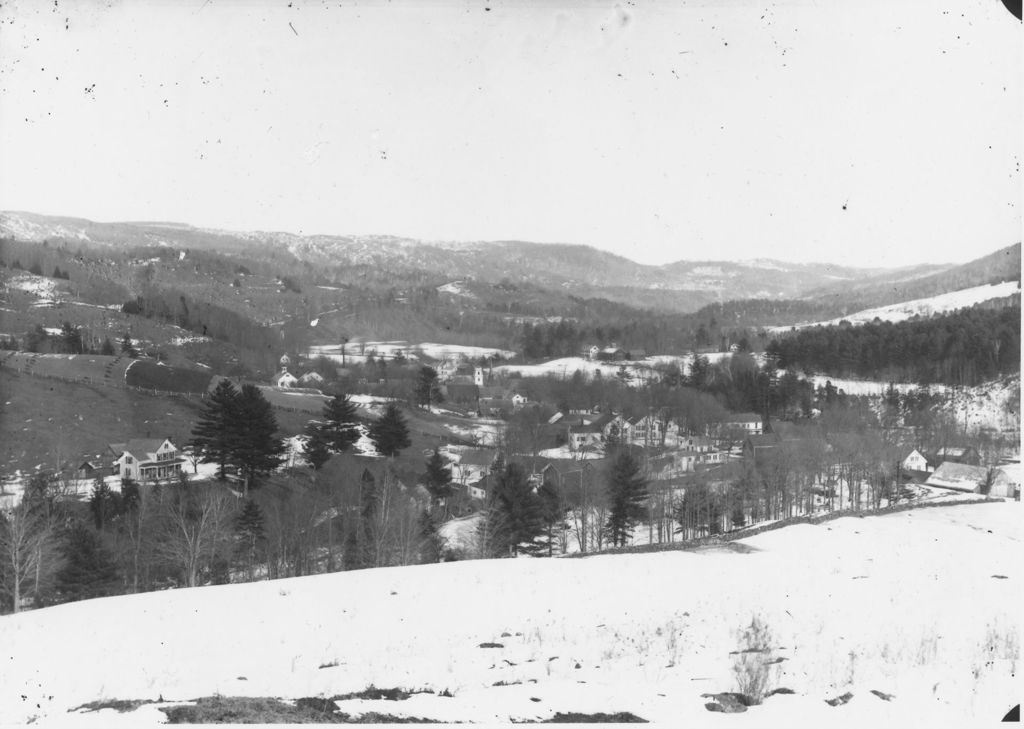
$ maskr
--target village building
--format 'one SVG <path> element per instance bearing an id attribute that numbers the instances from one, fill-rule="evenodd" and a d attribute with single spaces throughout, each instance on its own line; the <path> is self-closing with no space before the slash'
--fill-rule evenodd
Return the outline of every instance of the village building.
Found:
<path id="1" fill-rule="evenodd" d="M 576 451 L 591 448 L 602 447 L 605 441 L 605 429 L 614 417 L 610 414 L 603 414 L 588 423 L 581 416 L 575 425 L 571 425 L 568 430 L 568 443 L 571 451 Z"/>
<path id="2" fill-rule="evenodd" d="M 297 387 L 298 382 L 298 378 L 286 371 L 277 374 L 271 381 L 272 385 L 277 388 L 286 389 Z"/>
<path id="3" fill-rule="evenodd" d="M 288 372 L 288 368 L 291 362 L 290 358 L 286 353 L 279 359 L 280 371 L 270 380 L 273 387 L 286 389 L 296 387 L 299 381 L 297 377 Z"/>
<path id="4" fill-rule="evenodd" d="M 308 372 L 299 377 L 299 382 L 303 387 L 318 388 L 324 384 L 324 378 L 319 373 L 312 371 L 313 372 Z"/>
<path id="5" fill-rule="evenodd" d="M 740 430 L 749 435 L 759 435 L 763 433 L 763 418 L 757 414 L 748 412 L 735 414 L 728 417 L 721 423 L 721 428 L 726 430 L 733 429 Z"/>
<path id="6" fill-rule="evenodd" d="M 989 469 L 979 466 L 948 462 L 944 462 L 931 474 L 925 482 L 926 485 L 955 490 L 981 493 L 988 481 L 989 475 Z"/>
<path id="7" fill-rule="evenodd" d="M 470 499 L 479 500 L 486 500 L 489 490 L 493 487 L 491 474 L 486 474 L 474 482 L 467 484 L 467 494 Z"/>
<path id="8" fill-rule="evenodd" d="M 929 460 L 934 463 L 940 464 L 946 462 L 978 466 L 981 462 L 980 455 L 977 450 L 972 447 L 944 447 L 937 450 L 932 454 L 929 454 Z"/>
<path id="9" fill-rule="evenodd" d="M 107 466 L 98 457 L 94 459 L 87 459 L 81 462 L 76 469 L 76 474 L 79 479 L 94 479 L 98 477 L 104 477 L 112 474 L 113 469 Z"/>
<path id="10" fill-rule="evenodd" d="M 122 480 L 129 479 L 136 481 L 156 481 L 177 478 L 186 459 L 180 457 L 177 447 L 168 439 L 147 439 L 133 439 L 123 443 L 110 444 L 109 449 L 115 455 L 114 466 L 116 473 Z"/>
<path id="11" fill-rule="evenodd" d="M 992 472 L 991 485 L 989 495 L 1020 500 L 1021 474 L 1021 466 L 1019 462 L 1012 464 L 1007 464 L 995 467 Z"/>
<path id="12" fill-rule="evenodd" d="M 480 395 L 479 387 L 468 377 L 456 376 L 444 386 L 444 392 L 446 400 L 458 404 L 469 405 L 475 408 L 479 399 Z"/>
<path id="13" fill-rule="evenodd" d="M 926 455 L 919 450 L 913 449 L 901 463 L 901 468 L 906 471 L 925 472 L 930 472 L 934 471 L 937 464 L 933 465 L 933 461 L 930 461 Z"/>
<path id="14" fill-rule="evenodd" d="M 489 473 L 497 457 L 496 449 L 476 448 L 468 448 L 455 455 L 457 459 L 451 465 L 452 480 L 461 484 L 469 484 L 478 480 Z"/>
<path id="15" fill-rule="evenodd" d="M 767 465 L 782 443 L 781 437 L 774 433 L 750 434 L 743 442 L 743 458 L 752 460 L 756 466 Z"/>

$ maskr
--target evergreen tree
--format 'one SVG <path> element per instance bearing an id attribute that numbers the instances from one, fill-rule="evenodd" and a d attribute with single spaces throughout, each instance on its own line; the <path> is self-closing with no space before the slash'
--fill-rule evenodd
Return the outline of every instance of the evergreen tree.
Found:
<path id="1" fill-rule="evenodd" d="M 306 430 L 307 438 L 303 446 L 303 452 L 306 458 L 314 470 L 318 470 L 330 459 L 331 455 L 328 445 L 327 438 L 324 433 L 324 427 L 320 424 L 311 422 L 307 425 Z"/>
<path id="2" fill-rule="evenodd" d="M 436 448 L 426 462 L 426 471 L 423 477 L 424 485 L 435 502 L 444 501 L 453 495 L 455 490 L 451 477 L 451 469 L 446 464 L 445 460 Z"/>
<path id="3" fill-rule="evenodd" d="M 358 420 L 355 407 L 349 399 L 347 394 L 339 393 L 326 403 L 323 412 L 323 416 L 326 422 L 321 429 L 321 433 L 329 447 L 336 452 L 342 452 L 346 450 L 359 439 L 359 433 L 356 427 Z"/>
<path id="4" fill-rule="evenodd" d="M 105 337 L 100 350 L 100 354 L 108 356 L 112 356 L 116 353 L 113 345 L 109 338 L 110 337 Z"/>
<path id="5" fill-rule="evenodd" d="M 647 485 L 640 472 L 640 463 L 627 451 L 621 451 L 614 459 L 609 477 L 608 487 L 609 513 L 607 528 L 614 546 L 624 546 L 631 535 L 633 526 L 646 515 Z"/>
<path id="6" fill-rule="evenodd" d="M 123 354 L 131 358 L 137 357 L 137 353 L 132 344 L 132 341 L 129 334 L 126 333 L 122 338 L 120 343 L 122 355 Z"/>
<path id="7" fill-rule="evenodd" d="M 282 463 L 285 446 L 277 436 L 277 421 L 270 404 L 255 385 L 244 384 L 229 412 L 229 434 L 228 445 L 230 462 L 238 467 L 245 479 L 246 489 L 254 486 L 258 476 L 269 473 Z"/>
<path id="8" fill-rule="evenodd" d="M 543 519 L 546 530 L 548 556 L 552 556 L 554 544 L 554 529 L 563 519 L 567 510 L 565 506 L 558 486 L 549 480 L 545 480 L 537 492 L 541 502 Z"/>
<path id="9" fill-rule="evenodd" d="M 64 559 L 64 564 L 57 574 L 57 593 L 63 601 L 72 601 L 109 595 L 116 591 L 118 578 L 116 565 L 113 558 L 102 542 L 98 534 L 77 520 L 65 534 L 61 546 L 61 552 Z"/>
<path id="10" fill-rule="evenodd" d="M 492 478 L 493 487 L 488 491 L 488 504 L 486 514 L 491 552 L 496 556 L 515 556 L 520 553 L 535 553 L 544 546 L 537 543 L 537 539 L 545 530 L 543 507 L 540 497 L 531 487 L 521 466 L 515 463 L 509 463 L 502 472 Z"/>
<path id="11" fill-rule="evenodd" d="M 248 498 L 235 521 L 234 529 L 236 541 L 236 553 L 241 557 L 246 568 L 250 582 L 254 579 L 254 572 L 260 547 L 265 538 L 264 533 L 264 516 L 259 506 L 253 499 Z"/>
<path id="12" fill-rule="evenodd" d="M 234 444 L 233 440 L 239 399 L 239 393 L 229 379 L 222 379 L 210 395 L 204 410 L 192 431 L 191 446 L 204 463 L 218 463 L 218 479 L 224 480 L 226 466 L 231 460 Z"/>
<path id="13" fill-rule="evenodd" d="M 418 520 L 421 542 L 419 554 L 421 563 L 430 564 L 439 562 L 442 556 L 444 541 L 439 532 L 437 523 L 429 509 L 423 509 Z"/>
<path id="14" fill-rule="evenodd" d="M 419 371 L 416 382 L 416 401 L 419 406 L 428 409 L 433 402 L 440 402 L 442 398 L 438 381 L 438 375 L 434 368 L 427 366 L 422 366 Z"/>
<path id="15" fill-rule="evenodd" d="M 64 352 L 71 354 L 79 354 L 83 352 L 83 344 L 81 332 L 77 327 L 68 322 L 63 322 L 60 335 L 61 343 Z"/>
<path id="16" fill-rule="evenodd" d="M 62 275 L 60 270 L 59 267 L 55 266 L 52 276 L 52 278 L 58 279 L 62 278 Z"/>
<path id="17" fill-rule="evenodd" d="M 386 407 L 382 418 L 370 426 L 369 436 L 380 453 L 385 456 L 395 456 L 403 449 L 411 445 L 408 428 L 405 419 L 397 405 L 391 401 Z"/>
<path id="18" fill-rule="evenodd" d="M 89 509 L 93 516 L 94 522 L 97 530 L 103 531 L 120 511 L 120 504 L 122 497 L 111 490 L 102 477 L 96 477 L 89 500 Z"/>

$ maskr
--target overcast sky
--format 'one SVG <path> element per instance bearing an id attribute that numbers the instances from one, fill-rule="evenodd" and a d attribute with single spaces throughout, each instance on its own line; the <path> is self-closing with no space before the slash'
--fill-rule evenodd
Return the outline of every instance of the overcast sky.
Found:
<path id="1" fill-rule="evenodd" d="M 1021 26 L 997 0 L 755 3 L 441 2 L 87 2 L 14 0 L 0 7 L 0 208 L 106 220 L 166 220 L 211 227 L 318 233 L 385 233 L 434 240 L 523 240 L 590 244 L 640 260 L 780 258 L 877 266 L 966 260 L 1021 239 Z"/>

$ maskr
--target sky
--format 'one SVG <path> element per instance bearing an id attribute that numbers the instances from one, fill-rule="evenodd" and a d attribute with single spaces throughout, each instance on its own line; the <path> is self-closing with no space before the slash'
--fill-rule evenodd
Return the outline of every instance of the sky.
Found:
<path id="1" fill-rule="evenodd" d="M 776 259 L 879 267 L 967 260 L 1021 240 L 1022 62 L 1021 24 L 996 0 L 896 0 L 666 3 L 632 2 L 337 2 L 188 0 L 140 2 L 7 1 L 0 10 L 0 208 L 114 221 L 159 219 L 215 228 L 339 234 L 393 234 L 428 240 L 519 240 L 589 244 L 648 264 L 683 259 Z"/>

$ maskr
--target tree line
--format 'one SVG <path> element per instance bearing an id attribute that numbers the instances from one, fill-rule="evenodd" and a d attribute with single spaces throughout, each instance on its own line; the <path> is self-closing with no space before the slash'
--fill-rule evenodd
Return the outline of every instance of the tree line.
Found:
<path id="1" fill-rule="evenodd" d="M 814 327 L 800 330 L 772 341 L 765 352 L 782 368 L 801 369 L 810 374 L 821 372 L 832 375 L 905 382 L 936 383 L 960 386 L 976 385 L 1001 375 L 1020 371 L 1020 304 L 994 310 L 977 307 L 924 319 L 913 319 L 897 323 L 876 321 L 857 326 L 846 325 Z"/>

